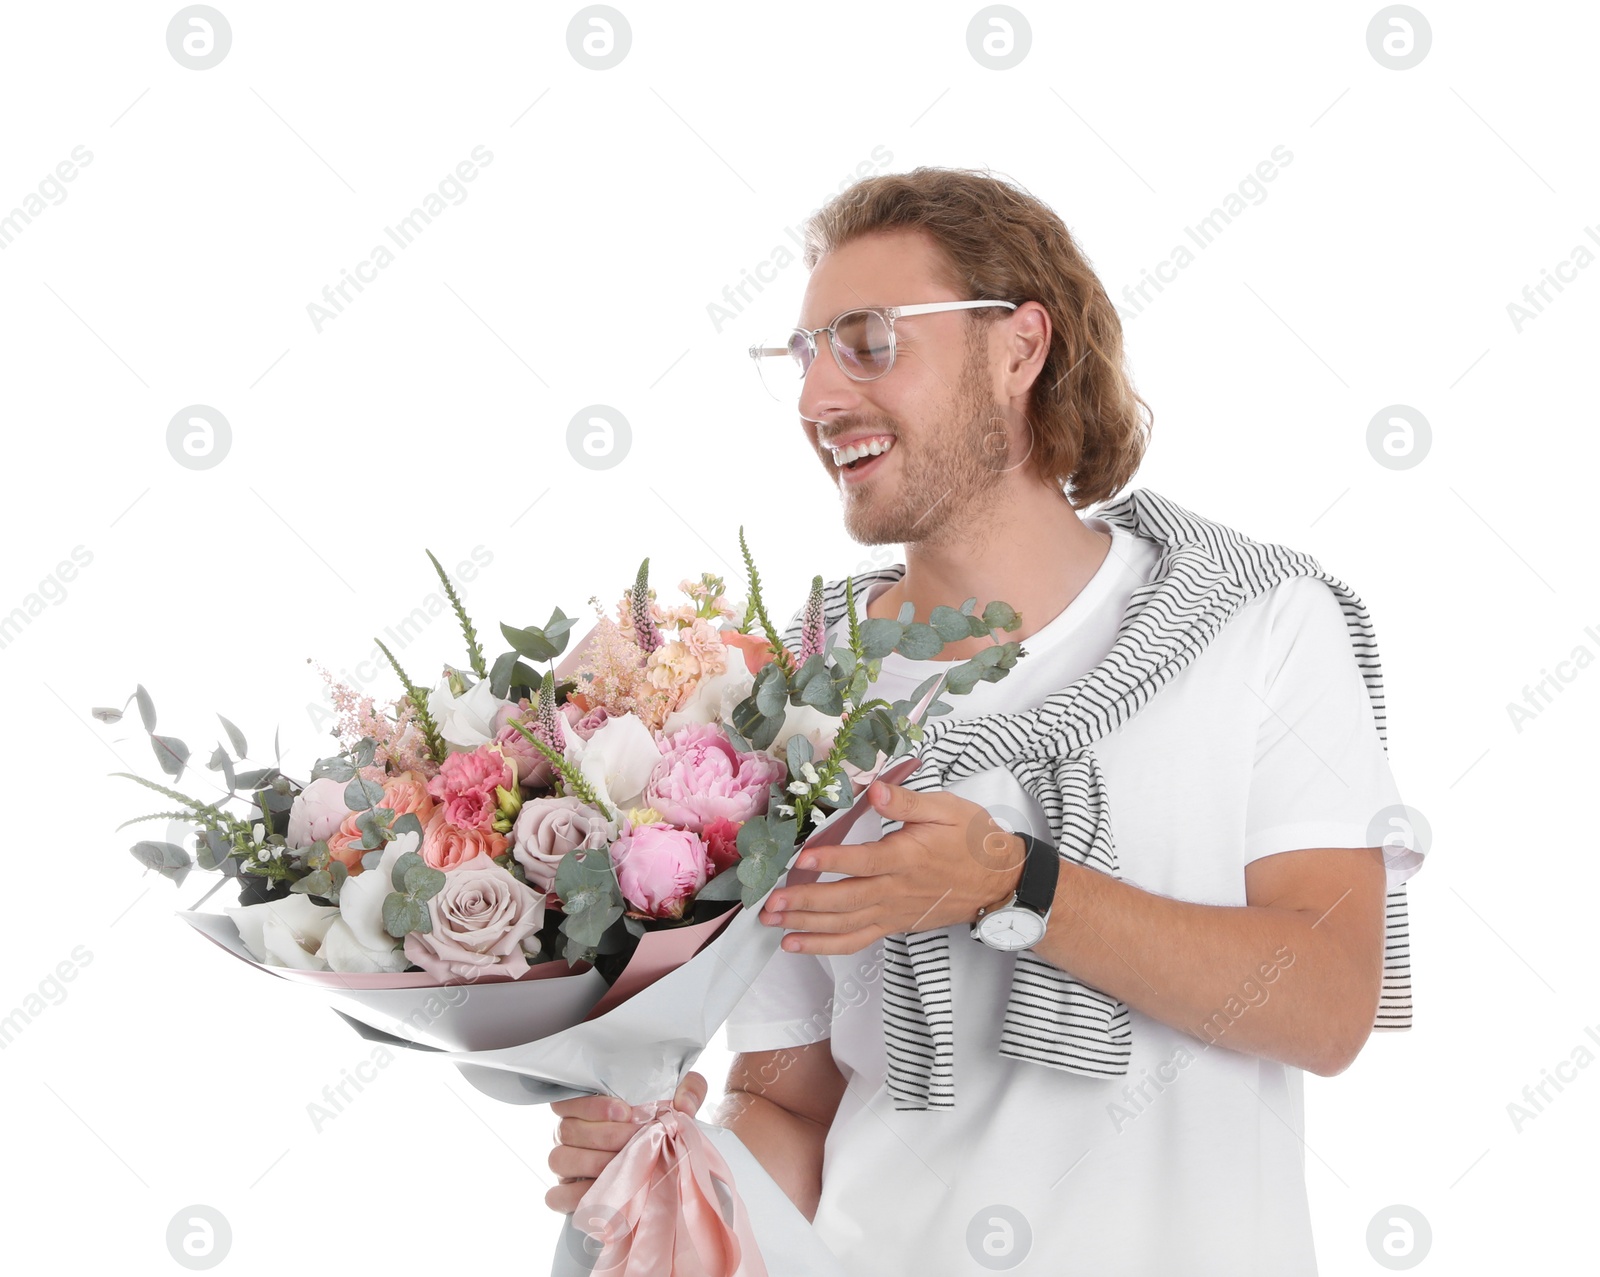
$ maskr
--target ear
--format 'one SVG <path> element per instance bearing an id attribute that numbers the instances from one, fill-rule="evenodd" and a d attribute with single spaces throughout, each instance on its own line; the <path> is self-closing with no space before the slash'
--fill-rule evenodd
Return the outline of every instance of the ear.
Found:
<path id="1" fill-rule="evenodd" d="M 1002 368 L 1001 390 L 1004 395 L 1011 397 L 1026 395 L 1038 377 L 1049 353 L 1053 329 L 1048 313 L 1039 302 L 1029 301 L 1020 304 L 1002 324 L 1006 332 L 1005 359 Z"/>

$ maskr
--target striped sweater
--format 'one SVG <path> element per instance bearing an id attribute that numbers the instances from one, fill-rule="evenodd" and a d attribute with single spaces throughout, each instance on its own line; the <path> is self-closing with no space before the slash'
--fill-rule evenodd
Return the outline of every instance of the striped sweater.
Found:
<path id="1" fill-rule="evenodd" d="M 1107 795 L 1092 746 L 1127 721 L 1198 656 L 1245 603 L 1292 576 L 1311 575 L 1327 583 L 1340 604 L 1385 751 L 1387 740 L 1381 671 L 1373 628 L 1365 606 L 1349 587 L 1323 570 L 1312 557 L 1276 544 L 1260 544 L 1227 527 L 1195 515 L 1149 489 L 1138 489 L 1093 512 L 1098 519 L 1160 544 L 1154 576 L 1133 592 L 1110 651 L 1095 668 L 1033 709 L 958 719 L 945 714 L 927 721 L 916 755 L 923 763 L 903 784 L 924 792 L 985 770 L 1005 767 L 1040 804 L 1048 819 L 1053 843 L 1063 858 L 1119 877 L 1119 865 Z M 886 936 L 884 944 L 883 1014 L 889 1087 L 897 1110 L 954 1108 L 953 1033 L 949 946 L 951 928 Z M 1000 1055 L 1088 1076 L 1126 1075 L 1132 1038 L 1128 1006 L 1045 961 L 1031 950 L 1019 951 L 1002 1029 Z M 1412 1022 L 1406 890 L 1403 882 L 1387 894 L 1384 979 L 1374 1030 L 1408 1030 Z M 845 579 L 824 584 L 824 625 L 830 627 L 845 617 Z M 868 584 L 902 578 L 905 564 L 896 564 L 853 578 L 858 610 Z M 802 615 L 796 616 L 783 637 L 792 650 L 799 647 Z M 884 836 L 901 824 L 884 821 Z"/>

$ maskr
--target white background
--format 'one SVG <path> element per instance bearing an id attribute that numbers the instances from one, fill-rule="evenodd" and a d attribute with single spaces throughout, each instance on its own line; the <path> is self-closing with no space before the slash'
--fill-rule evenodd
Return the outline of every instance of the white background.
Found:
<path id="1" fill-rule="evenodd" d="M 1156 413 L 1153 451 L 1136 481 L 1206 516 L 1309 552 L 1363 597 L 1377 624 L 1400 793 L 1430 824 L 1434 847 L 1410 894 L 1416 1028 L 1374 1039 L 1345 1075 L 1308 1079 L 1307 1172 L 1322 1271 L 1373 1273 L 1368 1222 L 1401 1203 L 1430 1223 L 1432 1271 L 1538 1270 L 1585 1234 L 1600 1067 L 1581 1068 L 1519 1132 L 1507 1110 L 1600 1027 L 1593 952 L 1595 716 L 1600 626 L 1592 533 L 1598 268 L 1582 269 L 1519 333 L 1506 307 L 1600 230 L 1594 151 L 1596 13 L 1590 6 L 1424 4 L 1432 48 L 1408 71 L 1382 66 L 1366 45 L 1375 3 L 1023 7 L 1032 47 L 1012 70 L 980 66 L 966 43 L 976 4 L 681 7 L 622 0 L 632 46 L 611 70 L 582 66 L 567 47 L 575 6 L 222 3 L 233 45 L 211 70 L 180 66 L 165 41 L 177 5 L 6 6 L 0 61 L 0 218 L 82 145 L 93 159 L 0 250 L 0 400 L 7 460 L 0 612 L 49 599 L 2 647 L 10 808 L 0 1016 L 22 1006 L 79 945 L 92 959 L 3 1045 L 11 1252 L 167 1273 L 167 1221 L 194 1202 L 222 1211 L 234 1237 L 223 1270 L 260 1273 L 363 1264 L 544 1272 L 558 1223 L 542 1204 L 553 1127 L 548 1109 L 500 1107 L 424 1060 L 397 1059 L 318 1133 L 306 1110 L 371 1048 L 297 990 L 246 970 L 172 919 L 209 885 L 144 876 L 125 848 L 162 825 L 116 826 L 165 803 L 112 771 L 160 775 L 135 715 L 113 729 L 89 717 L 145 684 L 168 731 L 208 756 L 227 714 L 265 762 L 277 729 L 291 775 L 331 745 L 307 712 L 323 688 L 308 657 L 340 673 L 434 588 L 424 546 L 452 565 L 482 546 L 493 562 L 464 592 L 492 659 L 501 620 L 520 625 L 618 598 L 646 553 L 658 586 L 717 570 L 740 591 L 739 525 L 787 617 L 810 579 L 901 556 L 851 543 L 801 431 L 764 397 L 742 353 L 753 338 L 793 325 L 806 272 L 792 263 L 719 330 L 707 310 L 852 175 L 932 164 L 993 168 L 1058 209 L 1117 298 L 1281 144 L 1293 163 L 1126 328 L 1135 379 Z M 494 155 L 475 181 L 319 333 L 307 310 L 480 144 Z M 232 427 L 227 455 L 208 470 L 182 467 L 167 449 L 168 421 L 193 403 L 215 407 Z M 632 446 L 613 469 L 586 468 L 567 450 L 568 421 L 592 403 L 625 415 Z M 1420 465 L 1393 470 L 1368 452 L 1368 422 L 1392 403 L 1421 412 L 1433 439 Z M 1552 704 L 1517 730 L 1506 707 L 1581 646 L 1590 654 Z M 413 676 L 466 658 L 447 616 L 403 651 Z M 93 557 L 69 583 L 45 584 L 76 546 Z M 714 1047 L 696 1066 L 720 1088 L 728 1055 Z M 196 765 L 183 787 L 207 797 L 214 775 Z"/>

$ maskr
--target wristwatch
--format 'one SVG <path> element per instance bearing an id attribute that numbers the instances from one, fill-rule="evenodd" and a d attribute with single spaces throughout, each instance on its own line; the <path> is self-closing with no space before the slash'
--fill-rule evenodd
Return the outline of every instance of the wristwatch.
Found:
<path id="1" fill-rule="evenodd" d="M 1059 874 L 1060 856 L 1056 848 L 1026 832 L 1017 831 L 1026 848 L 1023 870 L 1016 890 L 1010 900 L 995 908 L 981 908 L 971 927 L 971 937 L 997 950 L 1012 952 L 1031 948 L 1043 938 L 1054 898 Z"/>

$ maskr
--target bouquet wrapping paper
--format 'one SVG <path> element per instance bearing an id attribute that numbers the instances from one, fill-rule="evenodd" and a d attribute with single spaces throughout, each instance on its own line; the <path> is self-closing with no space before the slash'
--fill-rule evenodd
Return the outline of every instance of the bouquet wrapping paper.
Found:
<path id="1" fill-rule="evenodd" d="M 276 976 L 316 989 L 364 1036 L 448 1059 L 477 1090 L 505 1103 L 543 1104 L 589 1094 L 611 1095 L 652 1112 L 563 1224 L 551 1277 L 788 1277 L 844 1277 L 844 1271 L 805 1218 L 732 1132 L 689 1117 L 669 1107 L 676 1088 L 778 947 L 783 933 L 758 919 L 765 897 L 751 908 L 738 905 L 706 923 L 646 932 L 618 981 L 608 988 L 595 968 L 558 961 L 536 964 L 520 979 L 441 987 L 424 973 L 360 975 L 279 967 L 256 962 L 225 915 L 180 911 L 180 917 L 236 957 Z M 864 777 L 861 798 L 817 828 L 801 847 L 838 845 L 866 809 Z M 881 769 L 875 776 L 899 784 L 919 766 L 912 756 Z M 820 875 L 791 865 L 777 886 L 815 882 Z M 609 1225 L 620 1217 L 612 1244 L 602 1245 Z"/>

